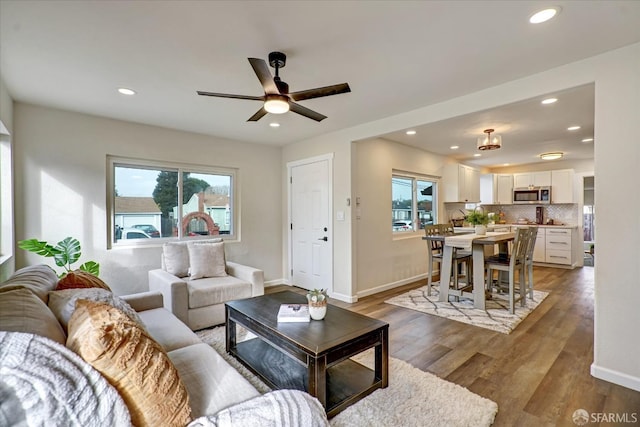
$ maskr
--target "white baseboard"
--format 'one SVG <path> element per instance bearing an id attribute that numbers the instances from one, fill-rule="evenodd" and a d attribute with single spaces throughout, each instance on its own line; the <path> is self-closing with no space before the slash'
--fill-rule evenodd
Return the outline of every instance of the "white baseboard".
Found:
<path id="1" fill-rule="evenodd" d="M 594 363 L 591 366 L 591 374 L 592 376 L 605 381 L 620 385 L 627 388 L 638 391 L 640 392 L 640 378 L 599 366 Z"/>
<path id="2" fill-rule="evenodd" d="M 334 298 L 344 302 L 350 303 L 354 303 L 358 301 L 358 297 L 356 296 L 351 296 L 339 293 L 333 292 L 330 295 L 331 298 Z"/>
<path id="3" fill-rule="evenodd" d="M 265 287 L 269 287 L 281 285 L 290 285 L 286 279 L 277 279 L 273 280 L 265 281 L 264 285 Z"/>
<path id="4" fill-rule="evenodd" d="M 356 297 L 362 297 L 375 294 L 381 292 L 392 289 L 427 278 L 427 272 L 419 275 L 404 279 L 394 282 L 378 286 L 377 287 L 358 292 Z"/>

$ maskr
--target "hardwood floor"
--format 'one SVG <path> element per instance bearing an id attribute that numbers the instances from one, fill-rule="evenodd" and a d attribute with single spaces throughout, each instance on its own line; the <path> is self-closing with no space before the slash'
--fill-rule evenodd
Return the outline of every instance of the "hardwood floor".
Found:
<path id="1" fill-rule="evenodd" d="M 426 284 L 422 281 L 363 298 L 352 304 L 330 300 L 334 304 L 388 322 L 390 326 L 390 355 L 497 402 L 499 410 L 493 426 L 576 426 L 571 417 L 576 409 L 584 409 L 590 413 L 606 413 L 625 414 L 630 422 L 633 413 L 640 424 L 640 393 L 632 390 L 597 379 L 590 375 L 590 366 L 593 360 L 593 317 L 594 287 L 593 268 L 588 267 L 571 270 L 535 267 L 534 282 L 537 289 L 551 292 L 544 302 L 508 335 L 383 303 L 388 298 Z M 268 293 L 289 290 L 305 293 L 303 289 L 286 286 L 276 286 L 265 289 Z M 607 426 L 624 425 L 619 423 L 604 422 L 587 424 Z"/>

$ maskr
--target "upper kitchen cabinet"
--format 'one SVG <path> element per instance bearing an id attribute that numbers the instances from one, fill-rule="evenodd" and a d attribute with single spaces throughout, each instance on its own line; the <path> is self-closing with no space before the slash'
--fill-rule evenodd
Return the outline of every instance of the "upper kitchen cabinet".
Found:
<path id="1" fill-rule="evenodd" d="M 535 187 L 548 186 L 552 186 L 552 179 L 550 171 L 540 171 L 538 172 L 516 173 L 513 174 L 514 188 L 518 188 L 534 186 Z"/>
<path id="2" fill-rule="evenodd" d="M 443 179 L 444 187 L 444 202 L 462 202 L 475 203 L 480 201 L 480 171 L 468 166 L 460 164 L 449 164 L 444 167 Z"/>
<path id="3" fill-rule="evenodd" d="M 482 204 L 504 205 L 513 203 L 513 175 L 509 174 L 483 174 L 480 178 L 480 199 Z"/>
<path id="4" fill-rule="evenodd" d="M 566 169 L 564 170 L 555 170 L 551 171 L 551 185 L 552 189 L 551 194 L 551 199 L 552 203 L 575 203 L 573 187 L 574 177 L 574 170 L 570 169 Z"/>

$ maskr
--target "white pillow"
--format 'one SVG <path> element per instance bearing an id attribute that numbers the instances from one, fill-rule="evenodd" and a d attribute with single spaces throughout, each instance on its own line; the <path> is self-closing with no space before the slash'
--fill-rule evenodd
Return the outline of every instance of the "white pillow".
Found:
<path id="1" fill-rule="evenodd" d="M 173 275 L 179 277 L 184 277 L 188 276 L 189 270 L 189 255 L 187 245 L 183 243 L 165 243 L 163 246 L 163 254 L 162 252 L 164 270 Z"/>
<path id="2" fill-rule="evenodd" d="M 48 305 L 66 332 L 68 328 L 68 323 L 71 316 L 75 310 L 75 302 L 79 299 L 104 302 L 122 311 L 132 320 L 138 323 L 142 328 L 146 330 L 144 324 L 135 310 L 125 301 L 111 292 L 100 288 L 79 288 L 77 289 L 71 289 L 49 292 L 49 300 Z"/>
<path id="3" fill-rule="evenodd" d="M 214 243 L 207 243 L 189 242 L 188 246 L 191 279 L 195 279 L 209 277 L 222 277 L 227 276 L 226 269 L 226 265 L 224 249 L 224 242 Z"/>

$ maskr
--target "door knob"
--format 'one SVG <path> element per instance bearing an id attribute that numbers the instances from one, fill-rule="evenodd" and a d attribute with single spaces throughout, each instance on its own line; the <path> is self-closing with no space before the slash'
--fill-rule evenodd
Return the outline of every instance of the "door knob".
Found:
<path id="1" fill-rule="evenodd" d="M 317 240 L 322 240 L 326 242 L 328 241 L 328 237 L 326 236 L 322 238 L 320 238 Z"/>

